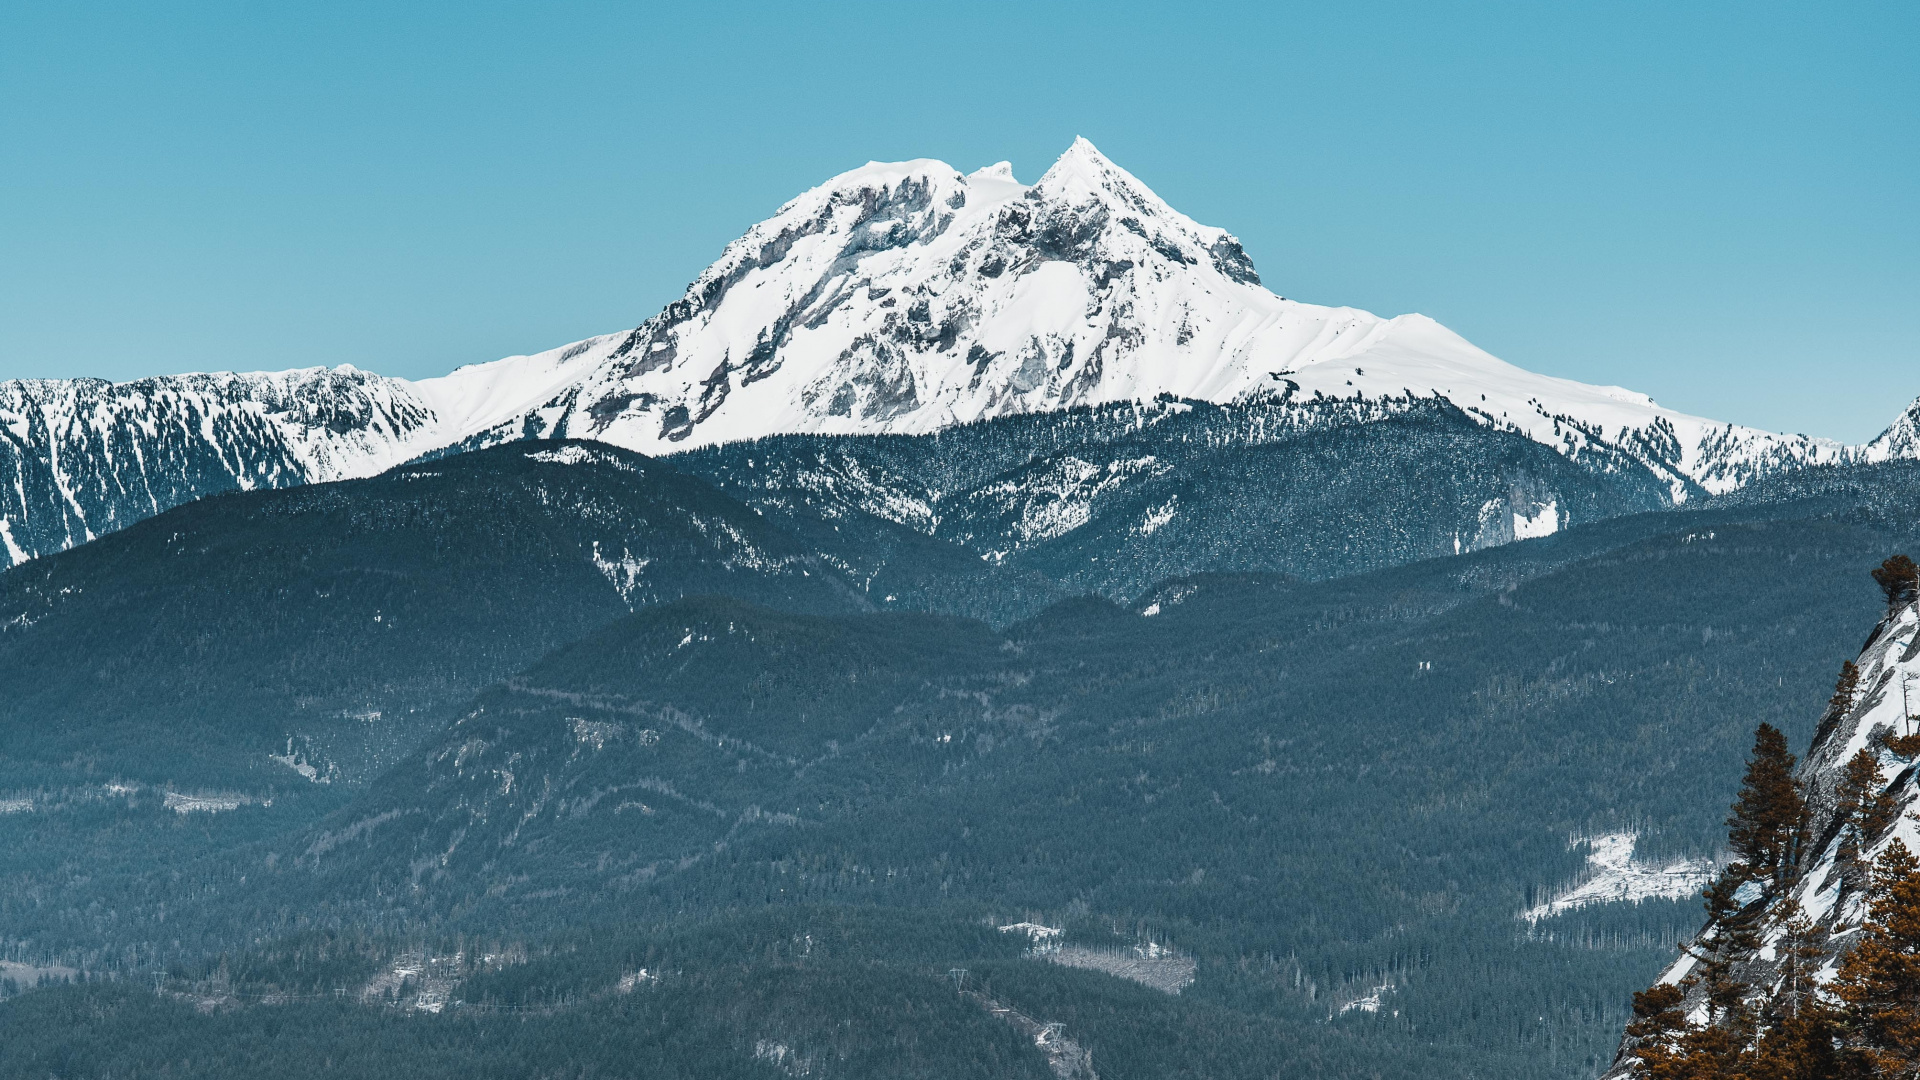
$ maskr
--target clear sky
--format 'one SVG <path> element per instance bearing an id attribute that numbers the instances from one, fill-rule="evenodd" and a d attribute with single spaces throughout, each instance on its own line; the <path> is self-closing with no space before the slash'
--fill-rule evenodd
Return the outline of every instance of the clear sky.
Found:
<path id="1" fill-rule="evenodd" d="M 120 4 L 0 0 L 0 379 L 343 364 L 412 378 L 635 325 L 673 298 L 734 237 L 799 191 L 870 159 L 942 158 L 966 171 L 1005 158 L 1028 183 L 1081 134 L 1187 214 L 1238 233 L 1270 287 L 1296 299 L 1432 315 L 1507 360 L 1546 373 L 1643 390 L 1672 407 L 1770 428 L 1859 440 L 1876 434 L 1920 388 L 1920 3 L 1885 3 L 1100 3 L 725 4 L 398 2 Z"/>

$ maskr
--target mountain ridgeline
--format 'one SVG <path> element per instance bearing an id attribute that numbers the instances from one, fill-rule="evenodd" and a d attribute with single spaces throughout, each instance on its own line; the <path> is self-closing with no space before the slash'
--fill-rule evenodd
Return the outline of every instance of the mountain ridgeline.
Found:
<path id="1" fill-rule="evenodd" d="M 1828 960 L 1871 919 L 1871 865 L 1910 824 L 1861 831 L 1859 806 L 1911 799 L 1904 729 L 1886 719 L 1913 660 L 1912 616 L 1895 604 L 1839 695 L 1832 673 L 1886 600 L 1865 571 L 1920 545 L 1920 403 L 1864 447 L 1766 433 L 1673 413 L 1630 391 L 1545 378 L 1500 362 L 1428 319 L 1308 305 L 1273 295 L 1232 235 L 1185 218 L 1082 140 L 1031 186 L 1000 165 L 966 174 L 935 161 L 866 165 L 800 196 L 733 244 L 671 306 L 636 328 L 412 383 L 351 370 L 0 384 L 0 843 L 0 1076 L 1217 1077 L 1588 1077 L 1637 1066 L 1688 1032 L 1644 1025 L 1709 1000 L 1685 963 L 1633 1004 L 1684 940 L 1757 998 L 1772 992 L 1791 895 Z M 1792 859 L 1744 878 L 1753 829 L 1728 844 L 1722 822 L 1754 724 L 1813 751 L 1795 775 L 1812 814 Z M 1695 894 L 1714 880 L 1744 934 L 1697 932 Z M 1896 778 L 1846 779 L 1863 749 Z"/>
<path id="2" fill-rule="evenodd" d="M 92 380 L 0 382 L 0 555 L 8 566 L 103 535 L 201 495 L 363 477 L 422 456 L 528 438 L 588 438 L 656 456 L 783 435 L 924 435 L 989 421 L 1176 401 L 1258 415 L 1257 427 L 1324 426 L 1334 412 L 1364 424 L 1449 405 L 1487 437 L 1489 459 L 1506 460 L 1503 435 L 1519 436 L 1619 482 L 1613 501 L 1638 507 L 1652 487 L 1671 505 L 1805 465 L 1878 462 L 1920 455 L 1920 401 L 1864 446 L 1772 433 L 1680 414 L 1631 391 L 1536 375 L 1491 356 L 1430 319 L 1300 303 L 1270 293 L 1237 239 L 1181 214 L 1082 139 L 1032 185 L 1018 183 L 1005 164 L 964 174 L 940 162 L 869 163 L 801 195 L 727 247 L 680 298 L 636 328 L 413 382 L 351 369 L 157 377 L 119 385 Z M 1387 519 L 1420 512 L 1417 500 L 1369 508 Z"/>

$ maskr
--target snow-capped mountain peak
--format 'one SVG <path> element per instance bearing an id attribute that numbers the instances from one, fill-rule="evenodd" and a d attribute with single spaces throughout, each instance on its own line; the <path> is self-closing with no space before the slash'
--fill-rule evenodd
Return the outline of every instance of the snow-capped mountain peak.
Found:
<path id="1" fill-rule="evenodd" d="M 111 386 L 97 381 L 0 384 L 0 470 L 12 459 L 12 493 L 0 485 L 0 537 L 9 562 L 60 548 L 209 491 L 364 476 L 426 452 L 527 437 L 586 437 L 653 454 L 780 434 L 926 433 L 972 421 L 1165 398 L 1278 408 L 1327 399 L 1364 402 L 1366 415 L 1386 415 L 1421 398 L 1443 398 L 1486 425 L 1520 432 L 1567 455 L 1636 461 L 1667 483 L 1673 499 L 1732 489 L 1763 473 L 1801 464 L 1920 455 L 1918 408 L 1865 449 L 1723 424 L 1663 409 L 1642 394 L 1535 374 L 1495 358 L 1422 314 L 1386 319 L 1360 309 L 1300 303 L 1269 292 L 1235 236 L 1182 215 L 1085 139 L 1078 139 L 1032 186 L 1021 184 L 1006 161 L 965 174 L 941 161 L 871 162 L 799 195 L 724 249 L 678 299 L 637 328 L 410 383 L 344 368 L 264 375 L 179 376 Z"/>
<path id="2" fill-rule="evenodd" d="M 1243 284 L 1260 285 L 1258 276 L 1237 239 L 1223 229 L 1201 225 L 1171 207 L 1133 175 L 1106 158 L 1087 138 L 1077 138 L 1027 195 L 1036 201 L 1075 208 L 1080 221 L 1105 224 L 1102 214 L 1147 241 L 1157 254 L 1180 263 L 1210 262 L 1224 277 Z M 1145 231 L 1147 223 L 1156 227 L 1150 237 Z"/>
<path id="3" fill-rule="evenodd" d="M 1691 490 L 1724 491 L 1780 466 L 1842 460 L 1847 451 L 1836 443 L 1721 424 L 1664 409 L 1640 393 L 1533 374 L 1489 355 L 1424 315 L 1386 319 L 1358 309 L 1297 303 L 1268 291 L 1236 237 L 1186 217 L 1080 138 L 1032 186 L 1020 185 L 1004 161 L 966 175 L 941 162 L 868 163 L 803 194 L 727 248 L 677 302 L 610 348 L 591 376 L 496 431 L 597 438 L 651 453 L 783 433 L 924 433 L 955 423 L 1170 395 L 1219 403 L 1332 398 L 1386 402 L 1441 396 L 1487 424 L 1516 430 L 1572 456 L 1598 450 L 1628 454 L 1666 479 L 1677 501 Z"/>

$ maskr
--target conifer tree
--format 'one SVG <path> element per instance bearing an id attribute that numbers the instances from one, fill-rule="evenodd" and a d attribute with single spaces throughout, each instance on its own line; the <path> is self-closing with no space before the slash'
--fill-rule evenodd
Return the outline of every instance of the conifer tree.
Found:
<path id="1" fill-rule="evenodd" d="M 1785 1018 L 1767 1031 L 1743 1076 L 1745 1080 L 1876 1080 L 1871 1067 L 1862 1053 L 1843 1044 L 1844 1030 L 1834 1010 L 1817 1001 L 1811 1001 L 1799 1015 Z"/>
<path id="2" fill-rule="evenodd" d="M 1883 591 L 1890 610 L 1904 603 L 1913 602 L 1920 591 L 1920 567 L 1908 556 L 1901 554 L 1887 559 L 1882 565 L 1871 572 L 1873 578 Z"/>
<path id="3" fill-rule="evenodd" d="M 1737 859 L 1731 870 L 1743 877 L 1774 888 L 1786 884 L 1795 868 L 1806 826 L 1806 806 L 1800 785 L 1792 775 L 1797 758 L 1788 751 L 1785 735 L 1765 722 L 1756 729 L 1754 747 L 1739 796 L 1729 818 L 1729 844 Z"/>
<path id="4" fill-rule="evenodd" d="M 1870 1075 L 1861 1056 L 1843 1048 L 1841 1022 L 1815 977 L 1826 958 L 1821 935 L 1791 898 L 1785 900 L 1778 911 L 1781 933 L 1774 946 L 1778 961 L 1776 990 L 1764 1010 L 1765 1031 L 1743 1076 L 1748 1080 L 1869 1080 Z"/>
<path id="5" fill-rule="evenodd" d="M 1863 747 L 1848 763 L 1842 778 L 1836 789 L 1836 816 L 1843 830 L 1839 852 L 1840 858 L 1857 864 L 1861 850 L 1872 845 L 1898 818 L 1899 801 L 1885 789 L 1885 780 L 1876 755 Z"/>
<path id="6" fill-rule="evenodd" d="M 1781 934 L 1775 950 L 1779 960 L 1777 996 L 1769 1003 L 1767 1019 L 1776 1024 L 1783 1024 L 1820 1009 L 1818 984 L 1814 977 L 1825 957 L 1814 926 L 1806 917 L 1796 902 L 1789 898 L 1781 911 Z"/>
<path id="7" fill-rule="evenodd" d="M 1702 987 L 1708 1008 L 1706 1029 L 1690 1030 L 1684 1041 L 1682 1059 L 1695 1062 L 1686 1068 L 1705 1068 L 1702 1052 L 1712 1056 L 1725 1053 L 1718 1035 L 1708 1038 L 1703 1031 L 1745 1031 L 1753 1021 L 1746 1003 L 1748 988 L 1734 976 L 1734 963 L 1758 947 L 1759 939 L 1753 917 L 1744 913 L 1734 895 L 1747 878 L 1731 865 L 1703 890 L 1702 895 L 1709 920 L 1701 935 L 1682 949 L 1695 959 L 1697 965 L 1689 984 Z M 1674 1075 L 1690 1077 L 1698 1074 L 1684 1071 Z"/>
<path id="8" fill-rule="evenodd" d="M 1920 1074 L 1920 864 L 1900 839 L 1895 839 L 1876 863 L 1871 891 L 1870 916 L 1860 940 L 1844 959 L 1832 988 L 1840 1001 L 1852 1045 L 1866 1057 L 1878 1076 L 1911 1077 Z"/>
<path id="9" fill-rule="evenodd" d="M 1688 1074 L 1681 1071 L 1685 1056 L 1683 1040 L 1690 1031 L 1683 1005 L 1685 990 L 1681 985 L 1659 983 L 1645 991 L 1634 993 L 1632 1006 L 1634 1018 L 1627 1026 L 1626 1033 L 1634 1048 L 1633 1053 L 1638 1059 L 1635 1075 L 1654 1080 L 1688 1080 Z"/>
<path id="10" fill-rule="evenodd" d="M 1829 722 L 1834 722 L 1842 718 L 1852 709 L 1855 697 L 1858 691 L 1859 671 L 1858 667 L 1852 660 L 1845 660 L 1842 665 L 1828 709 L 1827 715 Z"/>

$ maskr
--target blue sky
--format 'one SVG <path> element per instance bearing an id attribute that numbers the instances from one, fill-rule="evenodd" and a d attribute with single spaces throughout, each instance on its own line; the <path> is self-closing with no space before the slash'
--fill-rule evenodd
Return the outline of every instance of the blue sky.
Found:
<path id="1" fill-rule="evenodd" d="M 1876 434 L 1920 387 L 1920 5 L 1901 3 L 916 4 L 362 3 L 101 4 L 0 1 L 0 379 L 346 364 L 412 377 L 635 325 L 675 296 L 728 241 L 799 191 L 870 159 L 939 157 L 967 170 L 1005 158 L 1029 182 L 1081 134 L 1185 212 L 1240 235 L 1271 288 L 1296 299 L 1432 315 L 1509 361 L 1550 374 L 1630 386 L 1680 409 L 1766 427 L 1857 440 Z"/>

